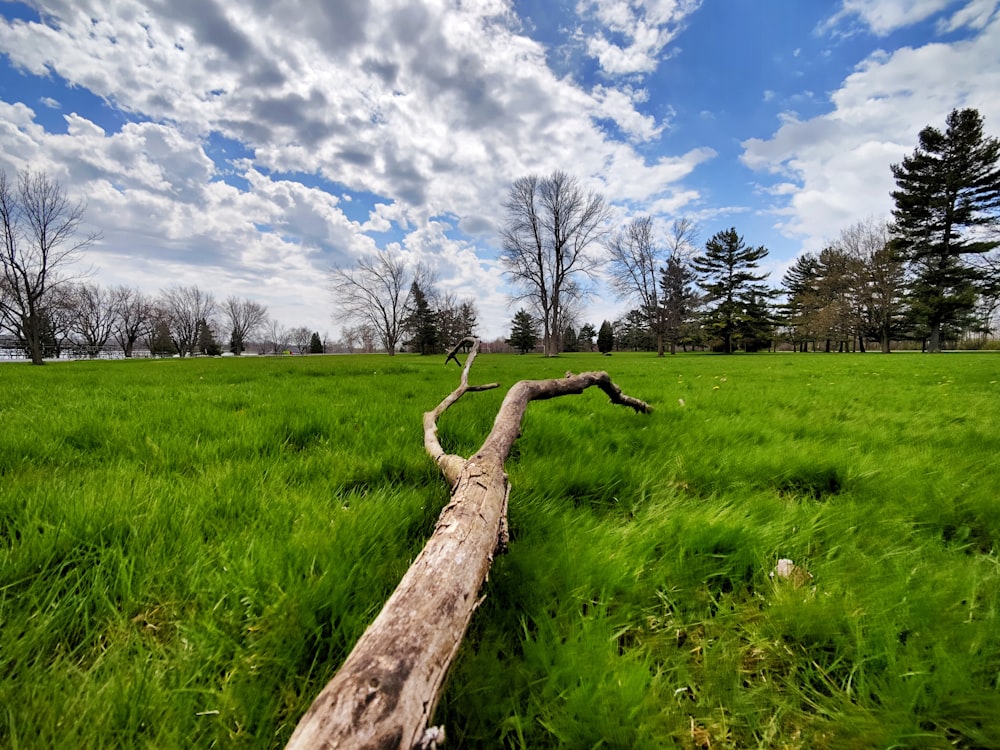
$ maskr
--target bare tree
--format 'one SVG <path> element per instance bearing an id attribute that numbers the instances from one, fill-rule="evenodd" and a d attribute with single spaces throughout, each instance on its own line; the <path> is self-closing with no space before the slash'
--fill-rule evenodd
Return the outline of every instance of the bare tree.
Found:
<path id="1" fill-rule="evenodd" d="M 71 205 L 61 185 L 43 173 L 26 170 L 18 175 L 16 188 L 8 178 L 6 172 L 0 168 L 0 231 L 2 235 L 0 262 L 5 283 L 5 294 L 0 296 L 2 325 L 24 341 L 33 364 L 43 364 L 44 307 L 46 295 L 60 283 L 60 272 L 78 260 L 83 250 L 99 239 L 98 233 L 79 237 L 85 206 L 82 202 Z"/>
<path id="2" fill-rule="evenodd" d="M 245 351 L 247 341 L 252 338 L 267 319 L 267 309 L 263 304 L 247 298 L 238 298 L 230 295 L 222 304 L 222 313 L 228 324 L 230 331 L 230 347 L 233 354 L 238 355 Z"/>
<path id="3" fill-rule="evenodd" d="M 161 292 L 160 305 L 164 313 L 171 338 L 178 352 L 182 356 L 192 356 L 198 343 L 201 324 L 212 317 L 217 306 L 212 295 L 203 291 L 198 286 L 174 286 Z"/>
<path id="4" fill-rule="evenodd" d="M 367 354 L 375 352 L 376 342 L 378 339 L 378 333 L 372 325 L 368 324 L 363 324 L 357 327 L 357 335 L 360 341 L 362 351 Z"/>
<path id="5" fill-rule="evenodd" d="M 546 356 L 554 356 L 560 352 L 564 300 L 581 296 L 584 290 L 578 277 L 591 275 L 595 262 L 589 252 L 590 246 L 603 238 L 609 212 L 603 197 L 593 192 L 585 194 L 575 179 L 560 170 L 547 177 L 529 176 L 517 179 L 512 185 L 505 203 L 506 221 L 501 233 L 504 252 L 501 260 L 508 276 L 522 292 L 513 299 L 529 302 L 543 322 L 543 342 Z"/>
<path id="6" fill-rule="evenodd" d="M 280 354 L 287 350 L 289 339 L 289 331 L 278 320 L 270 319 L 265 322 L 263 349 L 262 353 L 266 353 L 269 349 L 272 354 Z"/>
<path id="7" fill-rule="evenodd" d="M 409 312 L 411 291 L 414 281 L 421 287 L 430 287 L 433 283 L 429 270 L 420 266 L 410 269 L 405 259 L 394 255 L 388 248 L 360 258 L 354 268 L 335 267 L 332 271 L 332 289 L 339 311 L 335 316 L 342 322 L 353 322 L 372 328 L 388 354 L 394 355 L 404 334 L 405 322 Z"/>
<path id="8" fill-rule="evenodd" d="M 148 337 L 151 332 L 153 317 L 153 304 L 150 298 L 135 289 L 123 286 L 115 287 L 112 292 L 116 299 L 117 311 L 117 317 L 114 324 L 113 334 L 117 342 L 121 347 L 126 358 L 132 357 L 135 343 L 144 337 Z"/>
<path id="9" fill-rule="evenodd" d="M 656 339 L 657 356 L 664 356 L 667 330 L 678 316 L 675 309 L 668 310 L 660 294 L 663 275 L 669 268 L 673 271 L 686 267 L 687 258 L 693 251 L 698 232 L 697 224 L 686 218 L 679 218 L 672 223 L 666 245 L 655 242 L 653 220 L 648 216 L 634 219 L 605 243 L 610 259 L 609 273 L 611 285 L 620 299 L 630 299 L 639 304 L 639 308 L 647 318 L 650 331 Z M 675 352 L 675 340 L 671 339 L 671 352 Z"/>
<path id="10" fill-rule="evenodd" d="M 906 271 L 905 261 L 891 244 L 892 223 L 888 221 L 869 218 L 854 224 L 842 231 L 835 246 L 851 260 L 851 279 L 857 307 L 864 333 L 879 338 L 882 353 L 889 353 L 891 337 L 899 331 L 904 319 Z"/>
<path id="11" fill-rule="evenodd" d="M 309 349 L 312 333 L 308 328 L 299 326 L 288 331 L 288 336 L 291 342 L 296 348 L 299 354 L 307 354 Z"/>
<path id="12" fill-rule="evenodd" d="M 88 356 L 95 357 L 111 337 L 119 317 L 118 306 L 121 298 L 113 290 L 104 288 L 94 283 L 85 283 L 68 287 L 68 297 L 71 307 L 71 316 L 68 324 L 71 332 L 77 336 L 79 342 L 86 348 Z"/>
<path id="13" fill-rule="evenodd" d="M 342 330 L 341 336 L 343 344 L 346 348 L 348 353 L 353 353 L 354 349 L 358 342 L 359 338 L 357 327 L 344 327 Z"/>

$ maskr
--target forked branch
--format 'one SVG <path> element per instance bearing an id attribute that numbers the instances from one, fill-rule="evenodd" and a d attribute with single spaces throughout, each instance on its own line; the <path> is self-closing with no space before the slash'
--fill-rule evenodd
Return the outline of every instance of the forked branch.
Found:
<path id="1" fill-rule="evenodd" d="M 624 394 L 606 372 L 589 372 L 557 379 L 518 382 L 509 391 L 500 408 L 492 430 L 478 452 L 468 459 L 444 452 L 437 437 L 437 419 L 466 392 L 492 389 L 498 384 L 471 386 L 467 382 L 480 345 L 474 339 L 458 387 L 423 418 L 425 448 L 452 487 L 451 500 L 441 513 L 432 535 L 372 624 L 366 630 L 334 678 L 324 688 L 299 723 L 288 744 L 288 748 L 402 749 L 438 747 L 443 741 L 443 728 L 428 728 L 449 667 L 461 643 L 496 552 L 506 546 L 506 520 L 509 485 L 503 466 L 518 435 L 528 402 L 579 393 L 594 385 L 609 395 L 611 401 L 643 413 L 652 410 L 648 404 Z"/>

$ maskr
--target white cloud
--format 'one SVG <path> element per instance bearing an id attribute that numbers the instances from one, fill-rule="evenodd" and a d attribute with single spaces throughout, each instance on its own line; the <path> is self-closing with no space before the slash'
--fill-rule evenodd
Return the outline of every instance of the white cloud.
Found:
<path id="1" fill-rule="evenodd" d="M 841 9 L 823 24 L 822 28 L 828 30 L 834 28 L 844 20 L 856 18 L 866 25 L 871 32 L 879 36 L 885 36 L 896 30 L 925 20 L 942 11 L 954 2 L 954 0 L 843 0 Z"/>
<path id="2" fill-rule="evenodd" d="M 953 14 L 950 18 L 939 21 L 937 30 L 941 33 L 953 32 L 964 27 L 975 29 L 981 29 L 985 27 L 993 16 L 1000 2 L 996 0 L 971 0 L 968 4 Z"/>
<path id="3" fill-rule="evenodd" d="M 770 188 L 777 198 L 774 209 L 783 232 L 802 241 L 805 249 L 818 250 L 846 226 L 870 215 L 887 215 L 891 209 L 890 193 L 894 186 L 889 166 L 913 151 L 919 130 L 929 124 L 943 128 L 946 115 L 954 108 L 976 107 L 985 119 L 988 133 L 1000 131 L 1000 102 L 994 93 L 1000 89 L 1000 20 L 996 20 L 971 40 L 949 45 L 935 43 L 916 48 L 902 48 L 893 53 L 877 53 L 861 63 L 830 98 L 831 112 L 806 121 L 788 115 L 772 138 L 745 140 L 742 161 L 753 169 L 782 177 L 781 183 Z"/>
<path id="4" fill-rule="evenodd" d="M 576 12 L 585 20 L 593 19 L 599 26 L 599 30 L 588 34 L 582 27 L 576 34 L 584 41 L 589 55 L 598 60 L 602 70 L 609 75 L 648 74 L 656 69 L 663 51 L 680 34 L 685 19 L 698 8 L 701 0 L 579 0 Z"/>
<path id="5" fill-rule="evenodd" d="M 66 115 L 67 134 L 46 133 L 27 106 L 0 104 L 0 167 L 43 167 L 90 199 L 89 217 L 101 226 L 106 241 L 94 252 L 97 266 L 114 266 L 117 279 L 126 276 L 121 259 L 135 255 L 136 280 L 158 279 L 152 264 L 160 264 L 172 279 L 217 280 L 236 289 L 259 289 L 271 306 L 297 310 L 278 296 L 294 288 L 290 300 L 309 298 L 310 327 L 320 327 L 331 311 L 324 275 L 329 265 L 375 247 L 367 232 L 403 231 L 405 247 L 418 247 L 432 216 L 454 216 L 464 231 L 491 234 L 499 221 L 505 188 L 519 175 L 569 168 L 587 185 L 639 206 L 683 206 L 699 197 L 679 183 L 714 152 L 695 148 L 685 155 L 648 160 L 632 144 L 656 139 L 666 125 L 643 112 L 645 90 L 627 85 L 585 88 L 549 70 L 544 47 L 518 32 L 511 4 L 502 0 L 450 2 L 398 0 L 222 4 L 213 0 L 37 0 L 43 23 L 0 20 L 0 46 L 15 66 L 37 75 L 57 74 L 139 119 L 113 133 L 77 114 Z M 593 2 L 586 5 L 607 27 L 638 41 L 643 55 L 658 56 L 697 2 L 664 0 L 636 3 Z M 492 295 L 503 286 L 495 268 L 471 246 L 443 243 L 432 246 L 445 257 L 441 284 L 477 282 Z M 302 172 L 376 197 L 373 212 L 362 222 L 348 220 L 340 194 L 269 176 Z M 205 150 L 212 132 L 240 142 L 254 154 L 219 169 Z M 609 138 L 594 120 L 612 118 L 626 139 Z M 248 182 L 245 191 L 225 184 L 223 171 Z M 485 331 L 507 323 L 481 316 Z"/>

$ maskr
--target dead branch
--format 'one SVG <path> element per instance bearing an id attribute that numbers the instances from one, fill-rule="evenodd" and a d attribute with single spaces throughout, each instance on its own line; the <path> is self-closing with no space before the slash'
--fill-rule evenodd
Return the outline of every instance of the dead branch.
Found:
<path id="1" fill-rule="evenodd" d="M 423 418 L 425 448 L 452 487 L 451 499 L 440 515 L 433 533 L 379 614 L 360 639 L 334 678 L 326 685 L 297 726 L 286 748 L 402 749 L 437 747 L 443 740 L 443 728 L 427 728 L 450 665 L 462 641 L 495 555 L 507 545 L 506 519 L 509 485 L 503 466 L 519 433 L 528 402 L 579 393 L 594 385 L 606 393 L 613 402 L 644 413 L 652 410 L 648 404 L 624 394 L 606 372 L 588 372 L 559 379 L 519 382 L 510 389 L 501 406 L 492 429 L 479 451 L 468 459 L 444 452 L 437 437 L 437 419 L 466 392 L 494 388 L 498 385 L 469 386 L 468 377 L 480 343 L 474 340 L 457 388 Z"/>

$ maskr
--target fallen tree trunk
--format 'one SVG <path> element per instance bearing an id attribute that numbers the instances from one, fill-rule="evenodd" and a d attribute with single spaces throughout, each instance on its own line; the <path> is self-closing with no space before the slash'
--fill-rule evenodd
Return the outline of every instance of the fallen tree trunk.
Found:
<path id="1" fill-rule="evenodd" d="M 503 465 L 517 437 L 528 402 L 581 392 L 595 386 L 607 393 L 611 401 L 647 413 L 651 408 L 644 402 L 624 395 L 606 372 L 588 372 L 550 380 L 517 382 L 508 392 L 495 419 L 494 427 L 478 452 L 468 459 L 444 452 L 437 437 L 437 419 L 466 392 L 496 388 L 497 384 L 470 386 L 467 379 L 478 351 L 479 341 L 464 340 L 448 355 L 451 359 L 463 343 L 473 343 L 457 389 L 423 418 L 425 448 L 452 487 L 451 499 L 440 515 L 434 532 L 372 624 L 366 630 L 334 678 L 325 686 L 298 724 L 286 748 L 403 749 L 436 747 L 443 742 L 443 728 L 428 727 L 449 667 L 461 643 L 497 550 L 507 547 L 506 518 L 509 486 Z"/>

